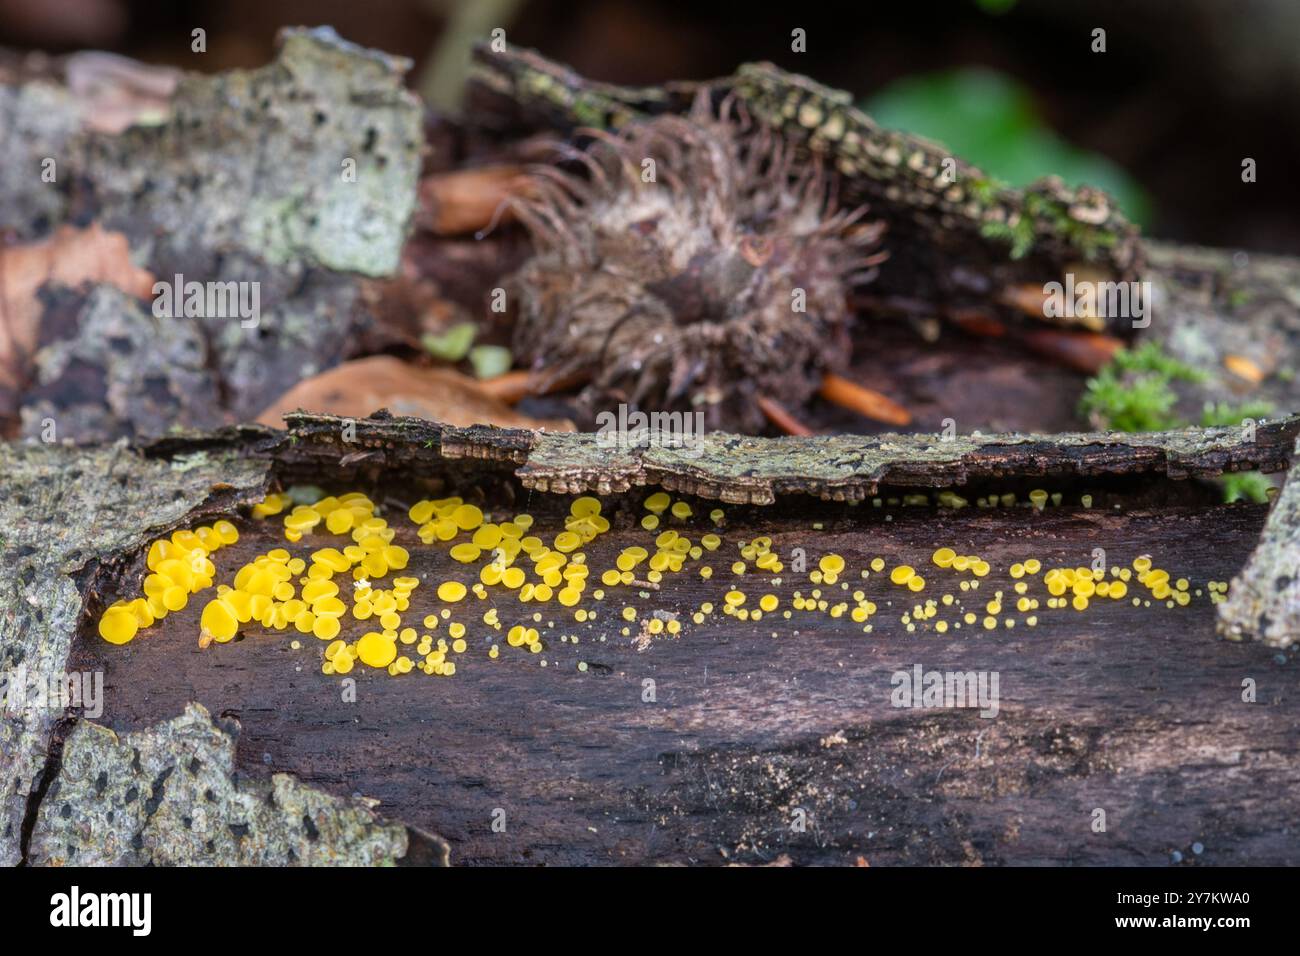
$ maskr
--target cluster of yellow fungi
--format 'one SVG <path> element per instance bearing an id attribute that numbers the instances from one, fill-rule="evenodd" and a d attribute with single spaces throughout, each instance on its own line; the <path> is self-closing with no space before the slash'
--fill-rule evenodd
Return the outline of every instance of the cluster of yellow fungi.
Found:
<path id="1" fill-rule="evenodd" d="M 146 557 L 147 574 L 143 583 L 144 596 L 129 601 L 119 600 L 105 609 L 97 627 L 103 639 L 114 644 L 124 644 L 132 640 L 140 628 L 147 628 L 170 613 L 184 610 L 191 596 L 212 586 L 217 571 L 209 556 L 225 546 L 235 543 L 239 537 L 238 529 L 229 521 L 220 520 L 211 525 L 192 530 L 179 529 L 169 537 L 152 541 Z"/>
<path id="2" fill-rule="evenodd" d="M 723 509 L 711 509 L 706 530 L 697 540 L 687 535 L 696 513 L 690 502 L 657 491 L 646 499 L 638 525 L 652 536 L 645 543 L 623 546 L 611 566 L 594 575 L 584 548 L 612 529 L 601 502 L 590 495 L 573 500 L 562 528 L 549 541 L 535 532 L 529 513 L 491 520 L 480 507 L 459 497 L 419 500 L 406 512 L 415 536 L 426 547 L 444 546 L 453 563 L 474 566 L 468 583 L 453 575 L 440 580 L 431 588 L 438 607 L 407 623 L 422 578 L 404 573 L 412 559 L 380 507 L 362 492 L 323 496 L 310 505 L 273 492 L 251 510 L 255 519 L 280 518 L 286 543 L 319 545 L 302 557 L 281 546 L 252 558 L 220 585 L 201 611 L 199 645 L 230 643 L 244 625 L 314 637 L 323 643 L 321 670 L 325 674 L 346 675 L 359 663 L 398 676 L 416 671 L 450 677 L 456 673 L 456 659 L 470 649 L 471 627 L 491 660 L 501 658 L 502 644 L 537 656 L 549 645 L 542 635 L 559 630 L 559 642 L 578 644 L 582 638 L 551 618 L 557 612 L 592 631 L 607 589 L 625 588 L 629 597 L 619 602 L 622 636 L 680 635 L 686 618 L 699 627 L 719 613 L 745 623 L 798 614 L 846 618 L 871 633 L 882 604 L 892 608 L 892 597 L 867 597 L 840 553 L 823 553 L 810 571 L 803 566 L 801 549 L 792 573 L 769 535 L 735 542 L 737 557 L 730 566 L 732 583 L 717 601 L 703 601 L 682 613 L 664 608 L 639 608 L 630 594 L 645 600 L 690 566 L 707 582 L 715 572 L 707 561 L 724 546 L 720 532 L 726 524 Z M 1134 558 L 1130 567 L 1045 566 L 1037 557 L 1010 564 L 1007 586 L 982 597 L 973 595 L 994 570 L 981 556 L 939 546 L 930 557 L 934 577 L 953 577 L 957 586 L 934 597 L 922 597 L 930 585 L 917 568 L 904 562 L 888 568 L 884 557 L 874 556 L 858 572 L 858 582 L 883 574 L 889 585 L 909 594 L 899 619 L 910 634 L 923 628 L 941 634 L 964 626 L 1015 628 L 1038 625 L 1038 611 L 1072 608 L 1083 612 L 1100 599 L 1186 607 L 1202 590 L 1154 565 L 1150 556 Z M 217 572 L 210 556 L 240 539 L 233 522 L 225 520 L 191 530 L 179 530 L 149 546 L 143 596 L 108 606 L 99 622 L 99 634 L 114 645 L 130 642 L 138 631 L 170 613 L 184 609 L 192 595 L 213 587 Z M 524 619 L 508 623 L 493 596 L 513 596 L 513 611 Z M 795 574 L 813 587 L 795 589 L 787 600 L 777 592 Z M 1206 589 L 1214 603 L 1225 599 L 1226 582 L 1208 582 Z M 486 610 L 467 614 L 462 610 L 470 599 L 488 603 Z M 1042 509 L 1048 500 L 1046 491 L 1029 494 L 1031 506 Z M 755 597 L 742 586 L 755 579 L 764 581 Z M 1030 594 L 1031 583 L 1040 580 L 1045 594 Z"/>

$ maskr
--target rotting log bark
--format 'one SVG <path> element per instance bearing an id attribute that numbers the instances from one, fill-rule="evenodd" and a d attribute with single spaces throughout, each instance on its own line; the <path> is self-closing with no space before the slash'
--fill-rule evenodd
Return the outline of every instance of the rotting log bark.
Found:
<path id="1" fill-rule="evenodd" d="M 1293 468 L 1263 530 L 1259 543 L 1247 564 L 1233 582 L 1229 599 L 1219 607 L 1219 631 L 1232 639 L 1253 638 L 1275 647 L 1286 647 L 1300 641 L 1300 479 Z"/>
<path id="2" fill-rule="evenodd" d="M 814 545 L 844 554 L 855 567 L 879 552 L 922 561 L 938 541 L 977 551 L 999 567 L 1032 551 L 1046 562 L 1083 562 L 1100 546 L 1120 562 L 1157 547 L 1198 585 L 1234 574 L 1263 525 L 1265 508 L 1161 505 L 1117 512 L 1103 489 L 1093 509 L 905 510 L 893 519 L 846 502 L 852 491 L 1068 480 L 1088 487 L 1215 474 L 1225 468 L 1284 468 L 1295 445 L 1300 418 L 1263 425 L 1252 443 L 1237 429 L 1150 435 L 988 436 L 943 443 L 930 436 L 780 440 L 711 436 L 704 458 L 654 448 L 605 455 L 590 436 L 469 428 L 381 416 L 353 423 L 299 413 L 287 433 L 253 426 L 99 449 L 14 445 L 1 447 L 0 659 L 9 680 L 19 666 L 47 675 L 74 669 L 106 674 L 102 728 L 57 709 L 8 715 L 0 729 L 4 760 L 0 859 L 234 862 L 394 859 L 402 838 L 389 824 L 406 823 L 407 856 L 435 863 L 446 855 L 440 832 L 464 862 L 760 861 L 783 851 L 799 862 L 1109 862 L 1154 863 L 1196 839 L 1215 848 L 1214 862 L 1298 863 L 1287 829 L 1296 815 L 1298 705 L 1280 680 L 1297 662 L 1259 645 L 1213 641 L 1213 612 L 1203 599 L 1184 612 L 1115 605 L 1022 630 L 912 638 L 819 618 L 796 637 L 774 640 L 762 624 L 728 624 L 670 641 L 627 640 L 608 621 L 582 631 L 581 644 L 548 646 L 545 676 L 529 660 L 477 661 L 450 683 L 362 676 L 355 708 L 318 671 L 315 646 L 293 655 L 286 642 L 257 634 L 204 653 L 196 647 L 198 600 L 123 649 L 95 637 L 93 616 L 105 602 L 137 586 L 146 541 L 257 499 L 277 477 L 348 487 L 359 481 L 400 501 L 418 486 L 473 487 L 481 480 L 559 490 L 674 485 L 753 504 L 780 498 L 782 507 L 737 510 L 729 534 L 770 534 L 779 548 Z M 1002 722 L 959 712 L 898 711 L 889 705 L 889 676 L 918 662 L 929 668 L 998 671 L 1005 682 Z M 179 807 L 207 771 L 187 768 L 197 736 L 215 763 L 258 778 L 274 767 L 341 799 L 359 792 L 380 800 L 384 821 L 368 805 L 327 799 L 279 778 L 223 787 L 200 826 Z M 151 753 L 170 778 L 144 780 L 162 812 L 113 825 L 81 804 L 103 788 L 123 801 L 144 779 L 121 762 L 129 747 Z M 254 524 L 218 563 L 223 573 L 281 540 L 273 523 Z M 716 595 L 690 580 L 656 596 L 677 613 Z M 236 744 L 194 712 L 169 724 L 192 700 L 242 723 Z M 447 570 L 402 527 L 415 572 L 429 580 Z M 295 814 L 244 812 L 266 794 L 316 813 L 310 828 Z M 1090 833 L 1088 813 L 1101 805 L 1123 824 L 1110 842 Z M 591 552 L 599 565 L 633 539 L 622 531 Z M 517 822 L 504 840 L 490 835 L 496 807 Z M 814 826 L 798 836 L 788 826 L 794 809 L 809 810 Z M 1243 679 L 1257 681 L 1263 707 L 1241 702 Z M 564 504 L 544 495 L 527 506 L 545 516 Z M 342 845 L 309 846 L 312 832 L 336 834 Z M 655 682 L 658 708 L 642 702 L 646 679 Z"/>
<path id="3" fill-rule="evenodd" d="M 235 737 L 216 723 L 201 705 L 189 704 L 179 717 L 120 737 L 92 721 L 79 720 L 65 741 L 57 770 L 37 809 L 26 858 L 31 865 L 393 865 L 409 855 L 413 834 L 400 824 L 379 822 L 371 810 L 377 801 L 332 797 L 280 772 L 265 780 L 235 773 Z M 448 846 L 440 838 L 418 835 L 445 864 Z"/>
<path id="4" fill-rule="evenodd" d="M 904 488 L 959 487 L 978 480 L 1005 477 L 1080 478 L 1153 474 L 1175 479 L 1206 477 L 1241 470 L 1281 471 L 1287 467 L 1300 426 L 1300 415 L 1261 424 L 1252 438 L 1238 428 L 1200 429 L 1138 435 L 1114 432 L 1053 435 L 958 435 L 947 440 L 935 435 L 834 436 L 770 439 L 715 433 L 685 447 L 626 447 L 591 433 L 547 433 L 482 427 L 452 428 L 419 420 L 376 416 L 357 424 L 355 441 L 345 441 L 345 421 L 334 417 L 300 413 L 288 416 L 289 438 L 282 460 L 326 463 L 347 457 L 354 462 L 407 466 L 427 460 L 472 458 L 517 466 L 516 475 L 526 488 L 555 493 L 612 493 L 652 485 L 730 503 L 768 505 L 781 495 L 804 494 L 835 501 L 862 501 L 886 485 Z"/>
<path id="5" fill-rule="evenodd" d="M 420 102 L 402 86 L 409 61 L 346 43 L 330 29 L 282 31 L 277 59 L 258 70 L 184 76 L 160 121 L 111 136 L 83 128 L 75 95 L 47 79 L 0 86 L 0 137 L 19 152 L 0 174 L 0 224 L 22 239 L 38 239 L 64 221 L 95 221 L 128 237 L 133 257 L 163 283 L 213 283 L 235 297 L 222 301 L 210 287 L 195 306 L 187 289 L 174 290 L 185 311 L 159 319 L 149 305 L 95 285 L 73 291 L 49 285 L 30 385 L 21 398 L 24 435 L 39 436 L 44 419 L 58 422 L 60 437 L 87 442 L 164 433 L 169 426 L 209 428 L 231 420 L 251 420 L 292 384 L 347 359 L 374 322 L 362 294 L 364 277 L 395 273 L 413 214 L 423 141 Z M 58 161 L 55 181 L 33 188 L 30 175 L 48 156 Z M 251 304 L 250 289 L 257 293 L 257 315 L 236 311 Z"/>
<path id="6" fill-rule="evenodd" d="M 124 746 L 150 750 L 155 761 L 179 766 L 195 756 L 190 734 L 168 726 L 124 744 L 78 722 L 69 743 L 76 761 L 69 767 L 61 763 L 64 707 L 46 704 L 33 691 L 66 673 L 74 634 L 96 577 L 110 575 L 153 537 L 262 498 L 269 479 L 269 462 L 254 455 L 253 444 L 198 442 L 167 457 L 144 458 L 123 442 L 100 448 L 0 444 L 0 651 L 0 689 L 4 704 L 0 738 L 0 864 L 13 865 L 23 858 L 26 840 L 49 789 L 96 795 L 109 785 L 124 794 L 141 789 L 131 760 L 121 761 Z M 422 859 L 441 859 L 437 838 L 425 835 L 400 843 L 376 821 L 366 806 L 319 798 L 287 781 L 275 783 L 274 791 L 312 807 L 315 831 L 339 836 L 339 846 L 305 847 L 302 820 L 269 813 L 255 819 L 239 812 L 258 791 L 240 789 L 233 780 L 218 789 L 219 766 L 207 771 L 224 801 L 211 807 L 208 822 L 215 828 L 257 826 L 253 844 L 220 842 L 207 852 L 208 863 L 284 860 L 292 846 L 301 858 L 373 859 L 387 851 L 398 857 L 415 845 Z M 75 815 L 57 825 L 48 819 L 39 833 L 79 837 L 99 848 L 91 855 L 103 862 L 166 861 L 162 835 L 151 851 L 116 846 L 90 798 Z M 201 732 L 210 762 L 231 748 L 226 732 L 210 726 Z M 64 859 L 64 844 L 42 843 L 41 858 L 52 861 Z M 158 823 L 150 812 L 131 836 L 145 838 Z M 155 782 L 156 793 L 140 798 L 156 805 L 166 799 L 161 783 Z M 116 833 L 132 819 L 135 808 L 123 806 Z M 202 715 L 189 714 L 184 727 L 198 733 Z M 263 431 L 230 430 L 229 437 L 265 436 Z M 93 767 L 97 771 L 88 781 L 83 771 Z"/>
<path id="7" fill-rule="evenodd" d="M 742 624 L 724 616 L 696 627 L 688 612 L 732 586 L 683 573 L 649 597 L 611 595 L 593 604 L 598 620 L 579 625 L 559 609 L 495 595 L 462 615 L 471 643 L 452 679 L 354 671 L 355 693 L 319 673 L 321 644 L 308 635 L 295 651 L 288 636 L 250 628 L 233 644 L 197 649 L 199 601 L 122 649 L 88 635 L 78 642 L 73 667 L 105 673 L 105 723 L 122 733 L 153 724 L 195 700 L 240 719 L 235 768 L 252 778 L 285 771 L 330 794 L 374 796 L 386 816 L 445 837 L 453 862 L 469 864 L 760 863 L 786 853 L 795 864 L 1092 864 L 1167 865 L 1174 851 L 1199 864 L 1292 864 L 1300 862 L 1292 830 L 1300 802 L 1300 697 L 1293 693 L 1298 660 L 1258 644 L 1216 641 L 1213 608 L 1202 594 L 1183 610 L 1105 601 L 1086 612 L 1041 610 L 1037 627 L 907 632 L 897 617 L 914 603 L 880 575 L 855 581 L 881 608 L 871 635 L 848 619 L 801 613 Z M 1099 546 L 1118 564 L 1148 550 L 1196 586 L 1229 577 L 1247 554 L 1265 517 L 1262 506 L 1160 507 L 1116 513 L 1107 500 L 1086 509 L 903 509 L 886 522 L 881 511 L 797 496 L 774 508 L 730 509 L 724 538 L 770 535 L 776 549 L 834 550 L 856 570 L 877 554 L 922 565 L 938 543 L 981 554 L 999 569 L 1032 553 L 1049 565 L 1084 563 Z M 894 673 L 923 669 L 999 674 L 999 716 L 982 720 L 974 710 L 898 709 L 890 701 Z M 534 608 L 556 623 L 540 656 L 502 646 L 501 660 L 488 660 L 483 642 L 501 638 L 477 623 L 483 606 L 497 606 L 505 626 L 530 619 Z M 472 580 L 475 571 L 417 543 L 410 523 L 399 522 L 398 540 L 412 552 L 410 571 L 426 581 Z M 593 568 L 608 567 L 622 547 L 647 540 L 634 523 L 635 495 L 624 505 L 605 499 L 616 528 L 587 549 Z M 284 541 L 277 522 L 246 524 L 240 543 L 216 555 L 223 574 Z M 675 614 L 686 624 L 679 638 L 621 635 L 623 604 Z M 536 495 L 526 504 L 542 528 L 556 528 L 569 499 Z M 982 611 L 992 578 L 966 600 L 966 608 Z M 785 605 L 799 582 L 789 577 L 773 590 Z M 404 486 L 380 483 L 375 496 L 405 498 Z M 431 594 L 416 594 L 416 619 L 434 608 Z M 1106 810 L 1106 833 L 1092 832 L 1095 808 Z M 1258 704 L 1241 699 L 1247 677 L 1257 685 Z M 474 493 L 474 482 L 448 489 Z"/>

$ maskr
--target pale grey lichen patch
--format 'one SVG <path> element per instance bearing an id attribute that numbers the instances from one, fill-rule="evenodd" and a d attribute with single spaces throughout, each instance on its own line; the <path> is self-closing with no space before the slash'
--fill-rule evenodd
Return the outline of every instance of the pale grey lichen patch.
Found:
<path id="1" fill-rule="evenodd" d="M 1152 282 L 1151 327 L 1142 336 L 1160 343 L 1169 355 L 1203 373 L 1202 382 L 1180 384 L 1180 412 L 1194 421 L 1207 401 L 1236 406 L 1245 401 L 1267 403 L 1284 412 L 1300 408 L 1300 380 L 1294 373 L 1300 351 L 1300 271 L 1294 258 L 1152 242 L 1148 244 L 1151 267 L 1142 277 Z M 1233 372 L 1233 361 L 1245 361 L 1260 371 L 1260 381 L 1246 380 Z"/>
<path id="2" fill-rule="evenodd" d="M 1231 583 L 1228 599 L 1218 606 L 1218 625 L 1220 633 L 1232 640 L 1255 639 L 1271 646 L 1284 647 L 1300 642 L 1300 474 L 1294 466 L 1265 524 L 1260 541 L 1245 567 Z"/>
<path id="3" fill-rule="evenodd" d="M 29 863 L 54 865 L 392 865 L 407 854 L 408 838 L 406 827 L 377 819 L 370 801 L 339 799 L 304 786 L 288 773 L 258 780 L 235 773 L 235 736 L 214 722 L 203 706 L 192 702 L 179 717 L 121 736 L 91 721 L 79 720 L 65 743 L 61 763 L 40 807 L 31 838 Z"/>
<path id="4" fill-rule="evenodd" d="M 98 292 L 93 315 L 57 321 L 57 302 L 45 301 L 40 323 L 46 352 L 35 395 L 26 395 L 25 433 L 38 433 L 47 418 L 57 419 L 60 438 L 104 442 L 122 434 L 157 434 L 166 423 L 202 428 L 254 418 L 293 384 L 350 358 L 370 322 L 359 277 L 394 273 L 415 207 L 423 138 L 420 104 L 402 85 L 409 61 L 346 43 L 329 29 L 284 31 L 276 60 L 261 69 L 185 77 L 177 87 L 166 121 L 110 135 L 89 131 L 64 88 L 43 79 L 0 85 L 0 131 L 15 153 L 0 169 L 0 221 L 25 238 L 38 238 L 76 212 L 128 237 L 132 259 L 175 290 L 188 314 L 151 324 L 146 304 L 119 300 L 116 316 L 105 310 Z M 41 181 L 46 157 L 55 160 L 55 182 Z M 193 283 L 210 283 L 206 295 L 189 299 Z"/>
<path id="5" fill-rule="evenodd" d="M 106 447 L 83 449 L 34 443 L 0 445 L 0 626 L 0 690 L 8 697 L 8 683 L 18 673 L 46 681 L 64 672 L 85 599 L 74 578 L 101 564 L 126 559 L 153 537 L 173 530 L 196 512 L 227 511 L 242 501 L 257 500 L 264 492 L 268 478 L 268 463 L 231 449 L 200 452 L 177 469 L 167 459 L 145 458 L 121 442 Z M 0 707 L 0 865 L 12 865 L 21 858 L 21 826 L 45 770 L 53 731 L 63 712 L 41 707 L 10 708 Z"/>
<path id="6" fill-rule="evenodd" d="M 76 169 L 79 151 L 70 145 L 82 129 L 78 104 L 65 88 L 44 79 L 0 86 L 0 140 L 6 147 L 5 161 L 0 162 L 0 223 L 15 231 L 20 239 L 34 239 L 65 219 L 68 203 L 66 186 Z M 53 171 L 53 182 L 42 178 L 42 173 L 48 168 Z M 53 160 L 53 167 L 47 167 L 45 160 Z"/>
<path id="7" fill-rule="evenodd" d="M 129 234 L 135 247 L 155 246 L 151 261 L 188 263 L 240 250 L 276 266 L 291 264 L 378 276 L 394 272 L 414 205 L 422 140 L 420 104 L 401 84 L 410 61 L 355 47 L 327 29 L 284 31 L 277 60 L 262 69 L 184 78 L 174 96 L 172 118 L 160 127 L 133 129 L 119 137 L 101 137 L 92 146 L 89 169 L 104 222 Z"/>
<path id="8" fill-rule="evenodd" d="M 208 367 L 208 349 L 195 319 L 185 317 L 157 318 L 147 305 L 106 284 L 93 287 L 85 294 L 62 287 L 46 294 L 48 325 L 66 325 L 65 334 L 43 342 L 35 355 L 36 381 L 23 395 L 22 416 L 24 434 L 37 438 L 50 425 L 58 437 L 74 438 L 80 442 L 107 441 L 124 436 L 163 435 L 175 424 L 212 428 L 224 423 L 217 385 Z"/>

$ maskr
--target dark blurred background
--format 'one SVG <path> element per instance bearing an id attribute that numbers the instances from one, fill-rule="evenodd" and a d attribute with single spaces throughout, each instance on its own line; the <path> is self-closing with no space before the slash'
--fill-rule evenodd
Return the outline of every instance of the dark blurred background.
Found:
<path id="1" fill-rule="evenodd" d="M 720 76 L 745 60 L 770 60 L 851 92 L 880 121 L 938 139 L 995 175 L 1019 184 L 1047 172 L 1109 188 L 1148 234 L 1189 242 L 1300 254 L 1300 1 L 1286 0 L 953 0 L 760 5 L 651 0 L 150 0 L 0 0 L 0 45 L 58 53 L 93 48 L 204 72 L 265 63 L 280 26 L 330 24 L 348 39 L 413 58 L 412 84 L 442 109 L 456 108 L 468 43 L 501 26 L 511 42 L 536 48 L 594 78 L 631 84 Z M 190 52 L 190 30 L 207 30 L 207 53 Z M 791 52 L 791 30 L 807 31 L 807 53 Z M 1244 157 L 1257 160 L 1257 182 L 1242 183 Z M 1092 53 L 1094 28 L 1106 30 L 1106 53 Z"/>

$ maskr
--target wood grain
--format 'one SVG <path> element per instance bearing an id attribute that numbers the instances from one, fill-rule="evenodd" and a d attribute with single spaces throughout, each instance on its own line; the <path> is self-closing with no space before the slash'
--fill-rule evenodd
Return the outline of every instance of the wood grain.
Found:
<path id="1" fill-rule="evenodd" d="M 865 584 L 856 575 L 872 556 L 922 565 L 939 543 L 981 554 L 995 566 L 973 600 L 956 589 L 956 575 L 929 566 L 926 597 L 949 591 L 982 606 L 1016 559 L 1085 563 L 1098 546 L 1120 565 L 1146 550 L 1197 588 L 1232 576 L 1251 549 L 1264 519 L 1264 508 L 1162 506 L 1122 514 L 1080 509 L 939 512 L 904 508 L 887 522 L 880 508 L 819 505 L 813 509 L 735 509 L 710 583 L 689 572 L 636 606 L 687 610 L 729 589 L 735 539 L 771 533 L 777 548 L 844 554 L 852 582 L 881 606 L 870 635 L 847 619 L 800 613 L 744 623 L 721 616 L 645 647 L 620 634 L 624 589 L 610 590 L 595 624 L 578 625 L 551 603 L 545 653 L 533 656 L 502 645 L 501 660 L 487 660 L 477 601 L 454 616 L 470 625 L 471 647 L 451 679 L 357 672 L 357 702 L 341 702 L 339 680 L 319 674 L 320 642 L 252 631 L 228 646 L 197 650 L 198 601 L 123 649 L 82 634 L 74 664 L 105 670 L 106 724 L 124 731 L 176 713 L 189 699 L 242 721 L 239 766 L 253 775 L 285 769 L 330 792 L 379 797 L 383 814 L 447 837 L 455 864 L 761 863 L 785 854 L 796 864 L 1050 864 L 1163 865 L 1178 850 L 1190 864 L 1296 864 L 1300 856 L 1293 825 L 1300 807 L 1296 658 L 1255 645 L 1216 640 L 1212 605 L 1203 594 L 1184 610 L 1108 601 L 1085 612 L 1040 610 L 1037 628 L 908 633 L 898 619 L 917 597 L 874 574 Z M 928 669 L 997 671 L 1001 682 L 1001 713 L 989 720 L 970 710 L 905 710 L 890 706 L 891 674 L 919 663 Z M 246 523 L 241 544 L 217 555 L 222 572 L 278 543 L 274 526 Z M 594 569 L 606 568 L 619 547 L 646 537 L 625 518 L 589 552 Z M 469 569 L 415 543 L 412 566 L 428 583 Z M 496 598 L 507 626 L 536 607 Z M 412 608 L 421 618 L 435 598 L 426 582 Z M 1257 682 L 1258 703 L 1241 702 L 1244 678 Z M 788 573 L 777 592 L 786 607 L 797 577 Z M 1094 808 L 1106 810 L 1107 832 L 1091 831 Z M 807 812 L 806 831 L 791 831 L 797 807 Z M 506 832 L 490 829 L 497 808 L 505 810 Z M 655 681 L 655 703 L 642 702 L 645 680 Z M 750 578 L 751 603 L 768 588 Z M 558 642 L 559 633 L 579 634 L 580 645 Z M 525 504 L 543 515 L 546 495 Z"/>

